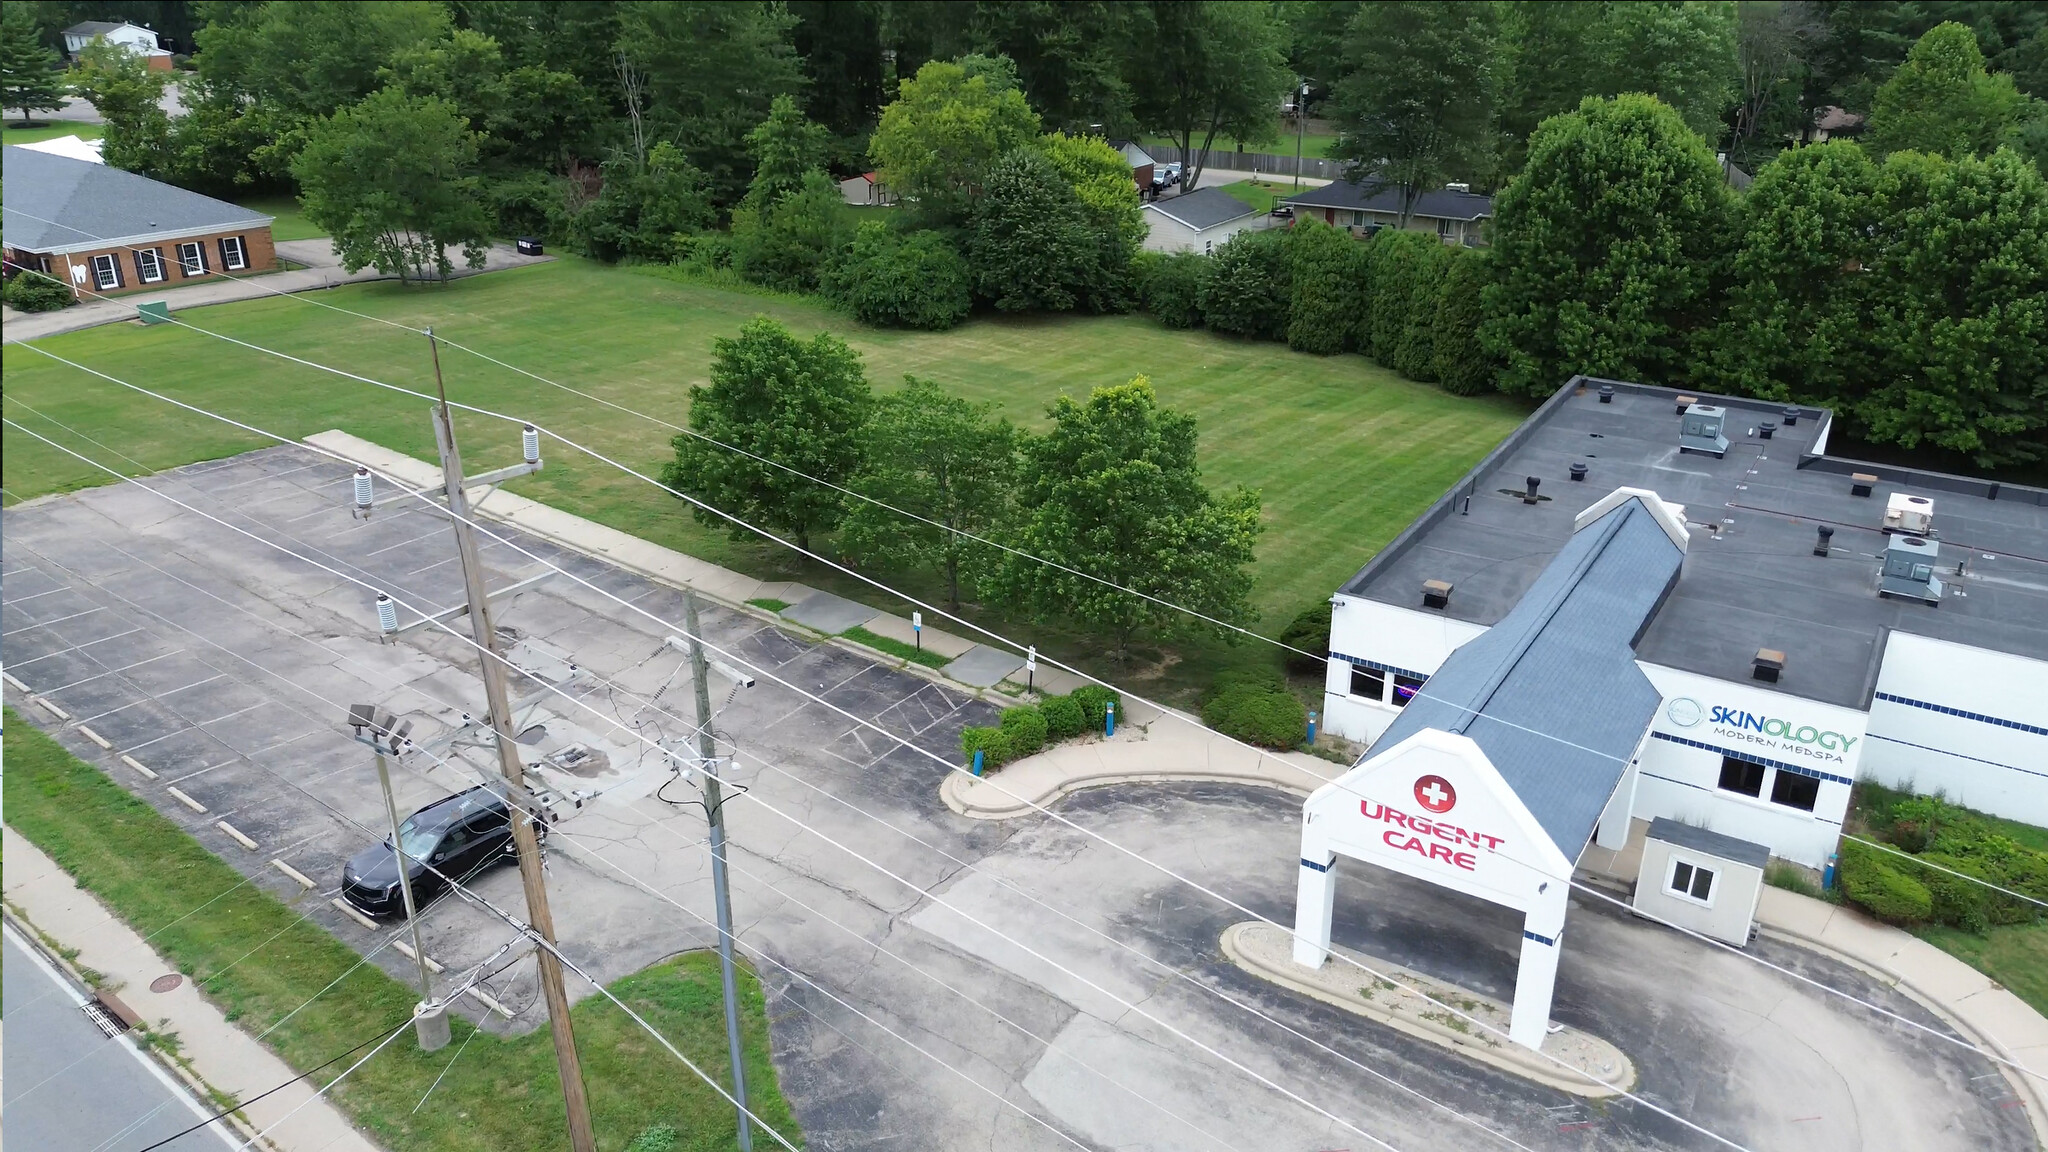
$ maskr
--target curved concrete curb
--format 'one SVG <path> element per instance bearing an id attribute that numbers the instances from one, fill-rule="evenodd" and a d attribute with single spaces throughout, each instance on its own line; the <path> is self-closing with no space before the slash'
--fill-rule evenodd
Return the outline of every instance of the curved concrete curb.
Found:
<path id="1" fill-rule="evenodd" d="M 1638 1072 L 1617 1045 L 1570 1027 L 1545 1038 L 1554 1058 L 1585 1060 L 1589 1069 L 1612 1067 L 1614 1072 L 1601 1072 L 1613 1087 L 1572 1075 L 1526 1048 L 1482 1033 L 1463 1031 L 1425 1016 L 1422 1010 L 1400 1001 L 1428 1004 L 1419 996 L 1359 971 L 1329 964 L 1315 971 L 1272 958 L 1273 951 L 1290 946 L 1283 930 L 1256 920 L 1233 925 L 1222 933 L 1221 946 L 1226 956 L 1246 972 L 1507 1072 L 1575 1096 L 1592 1099 L 1611 1098 L 1635 1087 Z M 1339 948 L 1334 949 L 1378 971 L 1400 977 L 1404 983 L 1426 989 L 1439 1000 L 1472 1003 L 1505 1021 L 1511 1010 L 1497 1001 L 1444 984 L 1381 959 Z M 1378 983 L 1390 997 L 1386 1003 L 1362 993 L 1375 990 Z M 1430 1015 L 1441 1014 L 1463 1026 L 1463 1019 L 1429 1008 Z"/>
<path id="2" fill-rule="evenodd" d="M 956 772 L 949 774 L 941 784 L 941 797 L 953 812 L 972 819 L 999 820 L 1024 816 L 1064 796 L 1087 789 L 1127 784 L 1180 782 L 1237 784 L 1270 788 L 1306 797 L 1313 788 L 1297 787 L 1254 772 L 1214 771 L 1121 771 L 1107 770 L 1059 777 L 1030 787 L 1028 792 L 1011 785 L 1014 778 L 1001 783 L 1019 799 L 1003 793 L 982 781 L 998 781 L 1001 777 L 985 777 L 980 780 Z"/>

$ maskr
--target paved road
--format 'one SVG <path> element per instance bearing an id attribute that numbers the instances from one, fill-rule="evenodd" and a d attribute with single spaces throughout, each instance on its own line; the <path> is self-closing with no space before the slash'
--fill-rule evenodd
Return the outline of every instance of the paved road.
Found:
<path id="1" fill-rule="evenodd" d="M 4 1120 L 6 1140 L 11 1147 L 79 1152 L 126 1152 L 151 1145 L 189 1127 L 210 1114 L 125 1039 L 109 1039 L 79 1007 L 83 997 L 68 980 L 18 940 L 10 927 L 4 934 L 4 1014 L 6 1033 L 4 1060 Z M 235 1142 L 212 1130 L 200 1130 L 163 1146 L 162 1152 L 214 1152 L 235 1147 Z"/>
<path id="2" fill-rule="evenodd" d="M 755 689 L 714 684 L 722 729 L 736 737 L 732 896 L 741 950 L 765 978 L 778 1071 L 812 1148 L 1178 1149 L 1362 1150 L 1373 1142 L 1295 1099 L 1308 1100 L 1406 1152 L 1513 1147 L 1438 1109 L 1444 1105 L 1532 1149 L 1719 1149 L 1713 1141 L 1629 1102 L 1595 1108 L 1245 976 L 1220 956 L 1217 938 L 1240 914 L 1088 835 L 1098 833 L 1271 918 L 1289 919 L 1298 864 L 1299 800 L 1242 787 L 1155 785 L 1079 793 L 1057 806 L 1078 828 L 1040 816 L 996 823 L 957 818 L 936 795 L 946 768 L 768 679 L 769 670 L 926 750 L 953 754 L 961 725 L 989 723 L 990 705 L 727 609 L 705 615 L 708 639 L 764 670 Z M 463 710 L 481 711 L 473 654 L 446 636 L 417 631 L 379 645 L 368 591 L 122 484 L 7 509 L 4 626 L 7 670 L 74 717 L 57 735 L 272 892 L 299 893 L 267 860 L 280 855 L 324 886 L 383 821 L 373 768 L 339 726 L 347 702 L 374 699 L 415 720 L 430 740 Z M 2024 1114 L 1989 1063 L 1654 925 L 1575 904 L 1558 979 L 1556 1018 L 1618 1042 L 1642 1070 L 1641 1094 L 1760 1152 L 2019 1152 L 2035 1148 Z M 625 686 L 566 683 L 583 705 L 544 701 L 526 758 L 562 803 L 549 880 L 564 951 L 608 980 L 712 939 L 702 813 L 636 737 L 676 740 L 691 692 L 666 628 L 560 576 L 504 600 L 496 616 L 531 684 L 566 675 L 568 660 Z M 150 484 L 431 610 L 462 599 L 445 523 L 389 504 L 366 523 L 347 517 L 347 468 L 287 446 L 170 471 Z M 1340 942 L 1504 999 L 1514 977 L 1520 925 L 1498 909 L 1346 862 L 1335 932 Z M 427 918 L 427 950 L 456 970 L 493 951 L 506 930 L 472 906 L 445 902 Z M 681 616 L 678 593 L 559 548 L 514 540 L 666 621 Z M 1840 964 L 1766 940 L 1758 953 L 1939 1028 L 1919 1006 Z M 443 770 L 411 758 L 394 773 L 408 808 L 472 782 L 490 763 L 463 749 L 474 767 Z M 540 1023 L 529 961 L 491 988 L 529 1029 Z M 524 578 L 538 566 L 505 543 L 482 549 L 494 586 Z M 324 887 L 312 917 L 359 950 L 382 939 L 326 909 Z M 511 462 L 514 439 L 465 442 L 477 469 Z M 78 721 L 161 775 L 147 781 L 79 733 Z M 477 886 L 517 908 L 517 877 L 500 869 Z M 413 979 L 405 959 L 387 948 L 377 959 L 399 980 Z M 223 818 L 261 844 L 246 851 L 213 826 Z M 193 813 L 166 792 L 174 784 L 209 810 Z"/>

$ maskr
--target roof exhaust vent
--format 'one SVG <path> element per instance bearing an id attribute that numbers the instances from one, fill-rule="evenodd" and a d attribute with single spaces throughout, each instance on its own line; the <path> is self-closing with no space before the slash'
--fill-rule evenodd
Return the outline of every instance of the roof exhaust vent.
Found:
<path id="1" fill-rule="evenodd" d="M 1787 406 L 1782 411 L 1783 425 L 1788 428 L 1796 426 L 1801 413 L 1799 408 L 1795 406 Z"/>
<path id="2" fill-rule="evenodd" d="M 1915 598 L 1938 604 L 1943 595 L 1944 585 L 1934 571 L 1940 555 L 1938 545 L 1922 537 L 1899 534 L 1889 538 L 1881 567 L 1879 595 L 1885 598 L 1896 596 Z"/>
<path id="3" fill-rule="evenodd" d="M 1454 586 L 1451 582 L 1435 579 L 1431 579 L 1424 582 L 1422 587 L 1424 607 L 1441 609 L 1446 607 Z"/>
<path id="4" fill-rule="evenodd" d="M 1583 482 L 1588 472 L 1588 466 L 1583 463 L 1571 463 L 1568 470 L 1570 482 Z"/>
<path id="5" fill-rule="evenodd" d="M 1680 450 L 1706 453 L 1722 458 L 1729 446 L 1729 442 L 1723 431 L 1726 414 L 1725 409 L 1715 406 L 1695 403 L 1684 409 L 1680 432 Z"/>
<path id="6" fill-rule="evenodd" d="M 1786 663 L 1785 653 L 1779 650 L 1763 648 L 1758 650 L 1753 659 L 1753 680 L 1769 683 L 1775 683 L 1779 681 Z"/>
<path id="7" fill-rule="evenodd" d="M 1540 485 L 1540 478 L 1528 475 L 1525 479 L 1525 492 L 1522 498 L 1525 504 L 1534 505 L 1539 502 L 1538 489 Z"/>
<path id="8" fill-rule="evenodd" d="M 1931 536 L 1931 523 L 1933 508 L 1932 499 L 1895 492 L 1889 498 L 1883 521 L 1883 531 L 1888 534 L 1901 533 L 1917 536 Z"/>
<path id="9" fill-rule="evenodd" d="M 1611 385 L 1603 385 L 1598 389 L 1599 403 L 1604 404 L 1611 404 L 1615 393 L 1615 388 Z"/>
<path id="10" fill-rule="evenodd" d="M 1778 426 L 1774 421 L 1765 420 L 1760 423 L 1759 428 L 1759 438 L 1763 440 L 1771 440 Z"/>
<path id="11" fill-rule="evenodd" d="M 1851 473 L 1851 495 L 1858 497 L 1869 497 L 1872 493 L 1874 485 L 1880 480 L 1875 474 L 1864 473 Z"/>
<path id="12" fill-rule="evenodd" d="M 1831 537 L 1835 531 L 1831 525 L 1822 524 L 1817 527 L 1817 538 L 1813 551 L 1814 555 L 1824 557 L 1829 555 Z"/>
<path id="13" fill-rule="evenodd" d="M 1698 397 L 1682 395 L 1675 398 L 1676 415 L 1683 416 L 1692 405 L 1698 403 Z"/>

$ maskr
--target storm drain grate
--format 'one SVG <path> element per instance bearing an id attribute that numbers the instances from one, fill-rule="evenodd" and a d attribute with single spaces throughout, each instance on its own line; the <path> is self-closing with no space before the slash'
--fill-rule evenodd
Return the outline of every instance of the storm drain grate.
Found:
<path id="1" fill-rule="evenodd" d="M 88 1019 L 109 1039 L 127 1031 L 127 1025 L 96 1001 L 87 1001 L 81 1007 Z"/>

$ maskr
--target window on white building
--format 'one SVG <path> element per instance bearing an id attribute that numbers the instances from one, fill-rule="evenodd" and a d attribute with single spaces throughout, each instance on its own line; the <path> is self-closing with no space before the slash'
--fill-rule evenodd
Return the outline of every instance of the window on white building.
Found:
<path id="1" fill-rule="evenodd" d="M 1415 695 L 1425 682 L 1423 679 L 1398 674 L 1394 675 L 1394 687 L 1391 702 L 1398 707 L 1404 707 Z"/>
<path id="2" fill-rule="evenodd" d="M 1666 891 L 1671 894 L 1711 906 L 1715 871 L 1684 861 L 1674 860 Z"/>
<path id="3" fill-rule="evenodd" d="M 1384 700 L 1386 675 L 1382 671 L 1354 664 L 1351 668 L 1350 695 L 1364 698 L 1377 702 Z"/>
<path id="4" fill-rule="evenodd" d="M 91 257 L 93 279 L 96 287 L 102 291 L 112 290 L 121 286 L 117 256 L 111 254 L 99 254 Z"/>
<path id="5" fill-rule="evenodd" d="M 1721 789 L 1753 797 L 1761 797 L 1765 770 L 1763 765 L 1731 756 L 1723 756 L 1718 786 Z"/>
<path id="6" fill-rule="evenodd" d="M 177 245 L 177 258 L 183 275 L 187 277 L 196 277 L 207 273 L 208 269 L 204 245 L 199 242 L 185 242 Z"/>
<path id="7" fill-rule="evenodd" d="M 219 244 L 224 268 L 228 270 L 241 270 L 248 267 L 247 251 L 244 239 L 238 236 L 220 238 Z"/>
<path id="8" fill-rule="evenodd" d="M 1813 811 L 1817 801 L 1819 780 L 1814 777 L 1788 771 L 1781 768 L 1776 771 L 1771 790 L 1770 802 L 1809 812 Z"/>
<path id="9" fill-rule="evenodd" d="M 151 248 L 138 250 L 135 254 L 135 261 L 141 282 L 147 284 L 159 283 L 166 279 L 166 272 L 160 250 Z"/>

